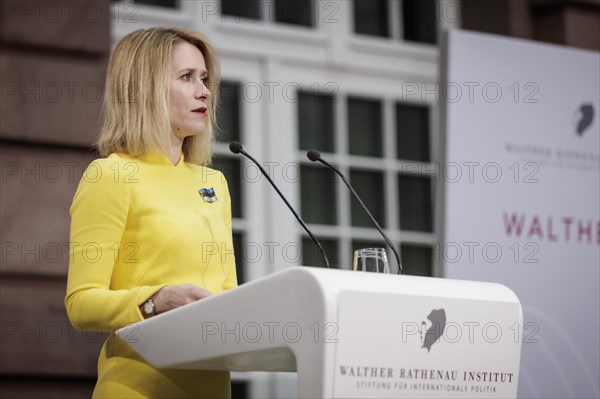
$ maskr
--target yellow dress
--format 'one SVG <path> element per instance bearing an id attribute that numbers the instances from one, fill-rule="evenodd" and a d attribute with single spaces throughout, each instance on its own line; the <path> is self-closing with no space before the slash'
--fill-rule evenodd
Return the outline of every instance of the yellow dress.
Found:
<path id="1" fill-rule="evenodd" d="M 70 210 L 71 220 L 70 261 L 65 305 L 72 324 L 79 330 L 111 332 L 100 353 L 98 364 L 98 379 L 94 392 L 94 398 L 217 398 L 230 396 L 229 372 L 215 371 L 155 370 L 113 334 L 118 328 L 144 320 L 138 306 L 164 286 L 193 283 L 216 294 L 236 286 L 235 259 L 233 253 L 230 198 L 226 181 L 221 173 L 206 167 L 185 163 L 183 158 L 175 165 L 157 151 L 140 158 L 117 154 L 92 162 L 82 177 Z M 216 202 L 206 201 L 199 192 L 203 189 L 214 189 Z"/>

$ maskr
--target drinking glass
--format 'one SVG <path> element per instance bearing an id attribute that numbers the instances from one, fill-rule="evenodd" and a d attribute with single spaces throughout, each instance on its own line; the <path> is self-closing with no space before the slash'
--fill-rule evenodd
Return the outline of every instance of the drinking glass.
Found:
<path id="1" fill-rule="evenodd" d="M 390 274 L 389 264 L 385 248 L 365 248 L 354 251 L 353 266 L 353 271 L 361 271 Z"/>

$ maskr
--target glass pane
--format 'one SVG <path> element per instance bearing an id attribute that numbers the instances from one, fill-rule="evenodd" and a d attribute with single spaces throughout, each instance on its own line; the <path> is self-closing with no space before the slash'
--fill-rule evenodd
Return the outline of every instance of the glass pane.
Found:
<path id="1" fill-rule="evenodd" d="M 302 238 L 302 264 L 306 266 L 326 267 L 325 262 L 319 249 L 313 242 L 311 238 L 306 236 Z M 338 244 L 337 240 L 331 239 L 325 239 L 317 237 L 322 246 L 324 251 L 328 258 L 331 268 L 339 268 Z"/>
<path id="2" fill-rule="evenodd" d="M 385 37 L 389 36 L 388 29 L 388 0 L 354 0 L 354 29 L 356 33 Z"/>
<path id="3" fill-rule="evenodd" d="M 385 216 L 385 203 L 384 178 L 383 173 L 366 171 L 351 170 L 350 177 L 350 182 L 366 206 L 383 229 L 386 225 Z M 352 226 L 361 227 L 368 227 L 375 228 L 371 220 L 354 196 L 349 192 L 351 198 L 351 216 Z"/>
<path id="4" fill-rule="evenodd" d="M 431 188 L 431 179 L 428 177 L 418 176 L 398 175 L 399 193 L 399 206 L 400 224 L 401 230 L 432 232 L 432 224 L 433 216 Z"/>
<path id="5" fill-rule="evenodd" d="M 313 26 L 312 7 L 312 0 L 275 0 L 275 21 L 278 22 L 311 27 Z"/>
<path id="6" fill-rule="evenodd" d="M 401 104 L 396 104 L 396 111 L 397 143 L 397 158 L 399 159 L 426 162 L 430 162 L 429 137 L 430 132 L 429 121 L 429 107 Z"/>
<path id="7" fill-rule="evenodd" d="M 232 380 L 231 383 L 231 398 L 238 399 L 246 399 L 250 397 L 249 394 L 249 382 L 245 381 L 240 381 Z"/>
<path id="8" fill-rule="evenodd" d="M 303 220 L 307 223 L 334 225 L 337 224 L 337 194 L 336 185 L 337 179 L 332 171 L 323 167 L 317 167 L 301 165 L 301 213 Z"/>
<path id="9" fill-rule="evenodd" d="M 244 259 L 243 242 L 244 244 L 243 233 L 233 233 L 233 239 L 234 251 L 236 262 L 235 261 L 236 266 L 236 270 L 238 285 L 240 285 L 246 282 L 245 277 L 245 273 L 244 266 L 245 264 Z"/>
<path id="10" fill-rule="evenodd" d="M 224 15 L 229 15 L 233 16 L 242 17 L 246 19 L 258 20 L 262 19 L 262 15 L 261 2 L 258 0 L 221 0 L 221 13 Z"/>
<path id="11" fill-rule="evenodd" d="M 404 274 L 423 276 L 433 276 L 432 266 L 433 264 L 433 252 L 431 247 L 421 245 L 409 244 L 401 244 L 401 257 Z"/>
<path id="12" fill-rule="evenodd" d="M 178 1 L 176 0 L 135 0 L 135 3 L 162 7 L 171 8 L 178 8 Z"/>
<path id="13" fill-rule="evenodd" d="M 348 98 L 348 119 L 349 141 L 349 150 L 350 154 L 377 157 L 381 157 L 383 152 L 382 147 L 382 106 L 381 101 L 367 99 L 353 98 Z"/>
<path id="14" fill-rule="evenodd" d="M 224 174 L 228 184 L 232 205 L 232 218 L 242 218 L 242 208 L 241 171 L 241 164 L 239 159 L 218 156 L 213 160 L 212 167 L 215 169 L 220 171 Z"/>
<path id="15" fill-rule="evenodd" d="M 413 41 L 424 43 L 436 44 L 437 40 L 436 17 L 436 0 L 402 0 L 402 12 L 404 32 L 404 40 Z"/>
<path id="16" fill-rule="evenodd" d="M 241 84 L 237 82 L 222 81 L 219 87 L 219 104 L 217 112 L 217 123 L 218 131 L 216 135 L 217 141 L 228 143 L 233 140 L 240 141 L 240 129 L 241 111 L 240 102 Z"/>
<path id="17" fill-rule="evenodd" d="M 300 91 L 298 94 L 299 148 L 303 150 L 316 150 L 326 152 L 335 152 L 334 139 L 334 97 L 329 95 L 322 95 L 312 92 Z"/>

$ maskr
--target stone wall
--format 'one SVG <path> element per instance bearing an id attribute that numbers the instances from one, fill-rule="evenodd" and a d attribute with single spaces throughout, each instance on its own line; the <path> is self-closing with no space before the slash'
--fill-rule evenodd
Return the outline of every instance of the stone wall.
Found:
<path id="1" fill-rule="evenodd" d="M 85 1 L 61 0 L 1 0 L 0 45 L 1 96 L 0 133 L 0 154 L 1 176 L 0 206 L 1 228 L 0 304 L 1 343 L 0 350 L 0 398 L 67 398 L 90 397 L 96 377 L 96 360 L 105 336 L 92 332 L 84 334 L 75 331 L 69 324 L 63 303 L 65 292 L 69 253 L 69 208 L 78 183 L 85 168 L 96 155 L 92 148 L 97 134 L 107 57 L 110 50 L 110 2 L 106 0 Z"/>

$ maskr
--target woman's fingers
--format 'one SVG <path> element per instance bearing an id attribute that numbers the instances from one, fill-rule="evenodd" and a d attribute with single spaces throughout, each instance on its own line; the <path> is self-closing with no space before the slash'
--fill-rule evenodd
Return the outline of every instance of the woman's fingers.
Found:
<path id="1" fill-rule="evenodd" d="M 161 313 L 207 297 L 213 294 L 209 291 L 192 284 L 182 284 L 182 285 L 162 287 L 154 297 L 154 301 L 157 313 Z"/>

